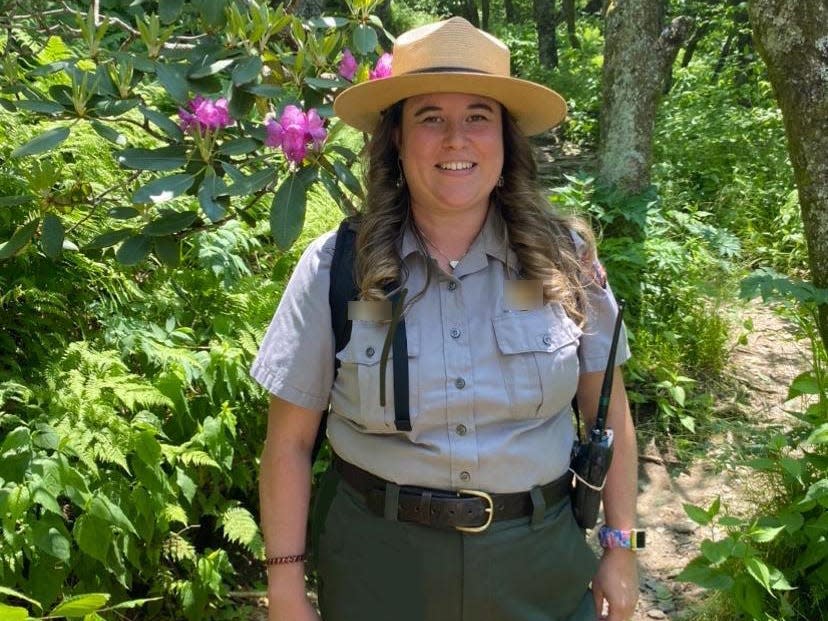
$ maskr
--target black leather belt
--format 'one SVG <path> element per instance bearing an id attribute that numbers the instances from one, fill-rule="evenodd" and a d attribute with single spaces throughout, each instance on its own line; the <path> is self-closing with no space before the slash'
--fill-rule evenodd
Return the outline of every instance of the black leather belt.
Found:
<path id="1" fill-rule="evenodd" d="M 473 490 L 460 490 L 456 492 L 403 485 L 399 487 L 397 519 L 401 521 L 412 522 L 435 528 L 459 530 L 463 532 L 476 533 L 485 531 L 492 522 L 531 516 L 535 507 L 530 492 L 508 493 L 489 493 Z M 345 461 L 334 454 L 333 466 L 345 482 L 362 496 L 369 510 L 381 517 L 385 515 L 386 491 L 389 482 Z M 571 473 L 567 473 L 560 478 L 538 488 L 547 507 L 557 503 L 571 493 Z"/>

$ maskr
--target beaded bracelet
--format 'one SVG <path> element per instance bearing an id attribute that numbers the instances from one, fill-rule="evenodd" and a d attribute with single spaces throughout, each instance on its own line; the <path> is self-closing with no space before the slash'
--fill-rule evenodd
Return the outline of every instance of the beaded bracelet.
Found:
<path id="1" fill-rule="evenodd" d="M 274 565 L 279 565 L 295 563 L 299 562 L 303 562 L 306 560 L 306 556 L 305 552 L 300 554 L 281 556 L 268 557 L 264 563 L 269 566 Z"/>

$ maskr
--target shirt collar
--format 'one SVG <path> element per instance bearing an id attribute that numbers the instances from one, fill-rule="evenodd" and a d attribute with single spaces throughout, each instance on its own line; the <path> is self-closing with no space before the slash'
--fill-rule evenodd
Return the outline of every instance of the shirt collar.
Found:
<path id="1" fill-rule="evenodd" d="M 498 208 L 492 204 L 489 209 L 482 228 L 472 243 L 462 262 L 468 269 L 463 271 L 474 271 L 474 268 L 480 264 L 485 265 L 487 255 L 493 257 L 506 264 L 508 259 L 508 265 L 515 270 L 517 266 L 517 254 L 507 245 L 505 237 L 505 227 L 501 226 L 502 220 L 495 212 Z M 407 227 L 404 233 L 401 245 L 401 256 L 404 260 L 414 252 L 424 254 L 419 247 L 411 227 Z"/>

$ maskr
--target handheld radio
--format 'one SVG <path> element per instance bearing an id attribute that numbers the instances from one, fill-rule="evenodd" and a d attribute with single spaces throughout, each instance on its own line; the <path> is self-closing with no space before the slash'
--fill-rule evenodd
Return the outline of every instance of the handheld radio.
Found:
<path id="1" fill-rule="evenodd" d="M 611 394 L 617 346 L 620 334 L 624 305 L 624 301 L 619 301 L 615 326 L 599 400 L 595 423 L 584 443 L 580 441 L 580 427 L 578 431 L 579 438 L 573 445 L 570 469 L 574 476 L 575 482 L 572 493 L 572 503 L 575 520 L 582 529 L 593 528 L 596 523 L 603 490 L 613 454 L 613 431 L 606 428 L 606 421 Z"/>

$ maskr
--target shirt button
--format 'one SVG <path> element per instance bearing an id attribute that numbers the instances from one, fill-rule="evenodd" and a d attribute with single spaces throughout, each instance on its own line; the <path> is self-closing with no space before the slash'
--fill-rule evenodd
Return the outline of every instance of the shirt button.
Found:
<path id="1" fill-rule="evenodd" d="M 453 281 L 450 281 L 448 285 L 448 289 L 451 291 L 454 291 L 457 287 L 457 283 Z"/>
<path id="2" fill-rule="evenodd" d="M 467 433 L 467 429 L 465 425 L 461 424 L 460 424 L 456 426 L 456 433 L 461 436 L 463 436 Z"/>
<path id="3" fill-rule="evenodd" d="M 373 357 L 375 353 L 375 349 L 372 347 L 368 347 L 365 351 L 366 356 L 370 358 L 371 357 Z"/>
<path id="4" fill-rule="evenodd" d="M 470 480 L 471 476 L 467 471 L 462 471 L 459 476 L 462 481 L 466 482 Z"/>
<path id="5" fill-rule="evenodd" d="M 455 385 L 457 389 L 462 389 L 464 388 L 466 384 L 464 379 L 462 378 L 457 378 L 455 381 Z"/>
<path id="6" fill-rule="evenodd" d="M 544 335 L 543 339 L 543 343 L 548 346 L 551 345 L 552 341 L 551 336 L 549 335 Z"/>
<path id="7" fill-rule="evenodd" d="M 458 328 L 454 328 L 450 330 L 450 335 L 451 337 L 456 339 L 457 337 L 458 339 L 461 334 L 461 332 Z"/>

